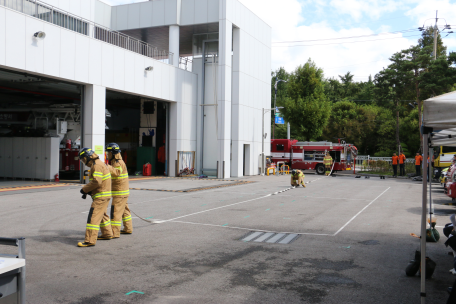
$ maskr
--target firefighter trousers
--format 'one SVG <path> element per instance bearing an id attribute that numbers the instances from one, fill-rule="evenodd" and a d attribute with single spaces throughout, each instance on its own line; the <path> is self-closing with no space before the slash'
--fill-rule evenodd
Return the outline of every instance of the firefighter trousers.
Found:
<path id="1" fill-rule="evenodd" d="M 129 207 L 127 202 L 128 200 L 128 196 L 113 196 L 111 208 L 111 222 L 113 237 L 120 237 L 121 226 L 123 221 L 124 231 L 128 233 L 133 233 L 132 219 Z"/>
<path id="2" fill-rule="evenodd" d="M 291 186 L 305 185 L 304 184 L 304 177 L 299 177 L 296 179 L 292 177 L 291 180 Z"/>
<path id="3" fill-rule="evenodd" d="M 101 228 L 101 235 L 107 237 L 112 237 L 111 221 L 109 217 L 106 212 L 108 206 L 111 198 L 98 198 L 93 200 L 89 213 L 86 228 L 85 238 L 85 242 L 95 244 L 98 236 L 98 232 Z"/>

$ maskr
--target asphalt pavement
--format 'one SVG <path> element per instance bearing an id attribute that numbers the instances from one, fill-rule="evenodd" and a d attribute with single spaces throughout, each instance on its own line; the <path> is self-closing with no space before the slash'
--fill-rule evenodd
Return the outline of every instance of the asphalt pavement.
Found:
<path id="1" fill-rule="evenodd" d="M 151 224 L 141 220 L 133 214 L 134 233 L 114 240 L 98 241 L 95 247 L 79 248 L 75 245 L 84 238 L 84 232 L 90 201 L 81 199 L 78 184 L 64 187 L 5 192 L 0 193 L 0 234 L 4 237 L 26 237 L 28 303 L 85 303 L 362 303 L 418 303 L 420 299 L 420 277 L 405 277 L 405 268 L 419 246 L 419 239 L 411 237 L 410 233 L 420 234 L 421 184 L 408 180 L 369 178 L 356 179 L 351 175 L 331 177 L 306 174 L 307 188 L 290 189 L 289 176 L 256 176 L 237 179 L 243 182 L 203 180 L 161 179 L 131 181 L 130 187 L 142 190 L 131 190 L 129 205 L 137 215 L 159 223 Z M 438 263 L 433 279 L 427 280 L 427 303 L 445 303 L 448 296 L 446 290 L 456 278 L 447 272 L 452 266 L 452 258 L 443 244 L 445 238 L 441 232 L 442 238 L 438 243 L 428 243 L 428 255 Z M 443 205 L 452 201 L 443 194 L 440 185 L 434 185 L 433 193 L 438 226 L 444 226 L 455 207 Z M 289 244 L 247 241 L 248 236 L 255 232 L 265 236 L 295 235 Z M 12 253 L 14 249 L 1 246 L 1 253 Z M 0 304 L 11 303 L 11 300 L 0 300 Z"/>

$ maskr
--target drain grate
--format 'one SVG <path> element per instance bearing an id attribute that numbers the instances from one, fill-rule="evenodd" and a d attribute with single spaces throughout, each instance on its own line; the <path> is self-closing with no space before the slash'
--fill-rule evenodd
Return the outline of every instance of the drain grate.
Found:
<path id="1" fill-rule="evenodd" d="M 268 232 L 264 232 L 252 231 L 248 233 L 249 234 L 243 236 L 240 240 L 246 242 L 267 243 L 290 244 L 300 236 L 297 234 L 280 233 Z"/>

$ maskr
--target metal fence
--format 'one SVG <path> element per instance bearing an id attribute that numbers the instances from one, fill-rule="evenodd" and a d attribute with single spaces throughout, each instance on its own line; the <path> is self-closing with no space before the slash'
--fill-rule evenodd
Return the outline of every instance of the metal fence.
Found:
<path id="1" fill-rule="evenodd" d="M 0 0 L 1 5 L 67 29 L 102 41 L 128 50 L 169 64 L 173 64 L 173 53 L 165 50 L 159 50 L 158 48 L 140 40 L 102 26 L 95 23 L 52 6 L 37 0 Z"/>

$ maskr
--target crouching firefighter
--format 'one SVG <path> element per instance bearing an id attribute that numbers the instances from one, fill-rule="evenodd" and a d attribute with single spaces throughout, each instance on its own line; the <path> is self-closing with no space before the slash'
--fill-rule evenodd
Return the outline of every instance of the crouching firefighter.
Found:
<path id="1" fill-rule="evenodd" d="M 127 203 L 129 195 L 129 185 L 127 168 L 125 162 L 122 160 L 120 147 L 115 143 L 109 143 L 106 148 L 108 159 L 111 166 L 109 166 L 111 174 L 112 188 L 111 220 L 112 231 L 113 233 L 113 238 L 119 238 L 121 234 L 132 234 L 133 230 L 131 213 Z M 124 230 L 121 230 L 122 221 L 124 226 Z"/>
<path id="2" fill-rule="evenodd" d="M 79 158 L 86 166 L 90 167 L 89 181 L 91 181 L 81 189 L 81 193 L 84 195 L 90 194 L 93 200 L 89 213 L 86 228 L 85 238 L 84 242 L 79 242 L 78 247 L 84 247 L 95 246 L 97 239 L 110 240 L 112 236 L 111 222 L 106 212 L 108 206 L 111 198 L 111 175 L 108 168 L 90 148 L 82 148 L 79 154 Z M 98 238 L 98 232 L 101 228 L 101 236 Z"/>
<path id="3" fill-rule="evenodd" d="M 333 161 L 332 157 L 331 157 L 329 152 L 327 152 L 325 157 L 324 157 L 323 161 L 325 168 L 325 175 L 328 176 L 331 174 L 331 167 L 333 163 Z"/>
<path id="4" fill-rule="evenodd" d="M 291 186 L 296 187 L 297 187 L 300 185 L 302 185 L 302 187 L 306 187 L 304 182 L 304 178 L 305 176 L 302 171 L 293 169 L 292 171 L 291 178 Z"/>

